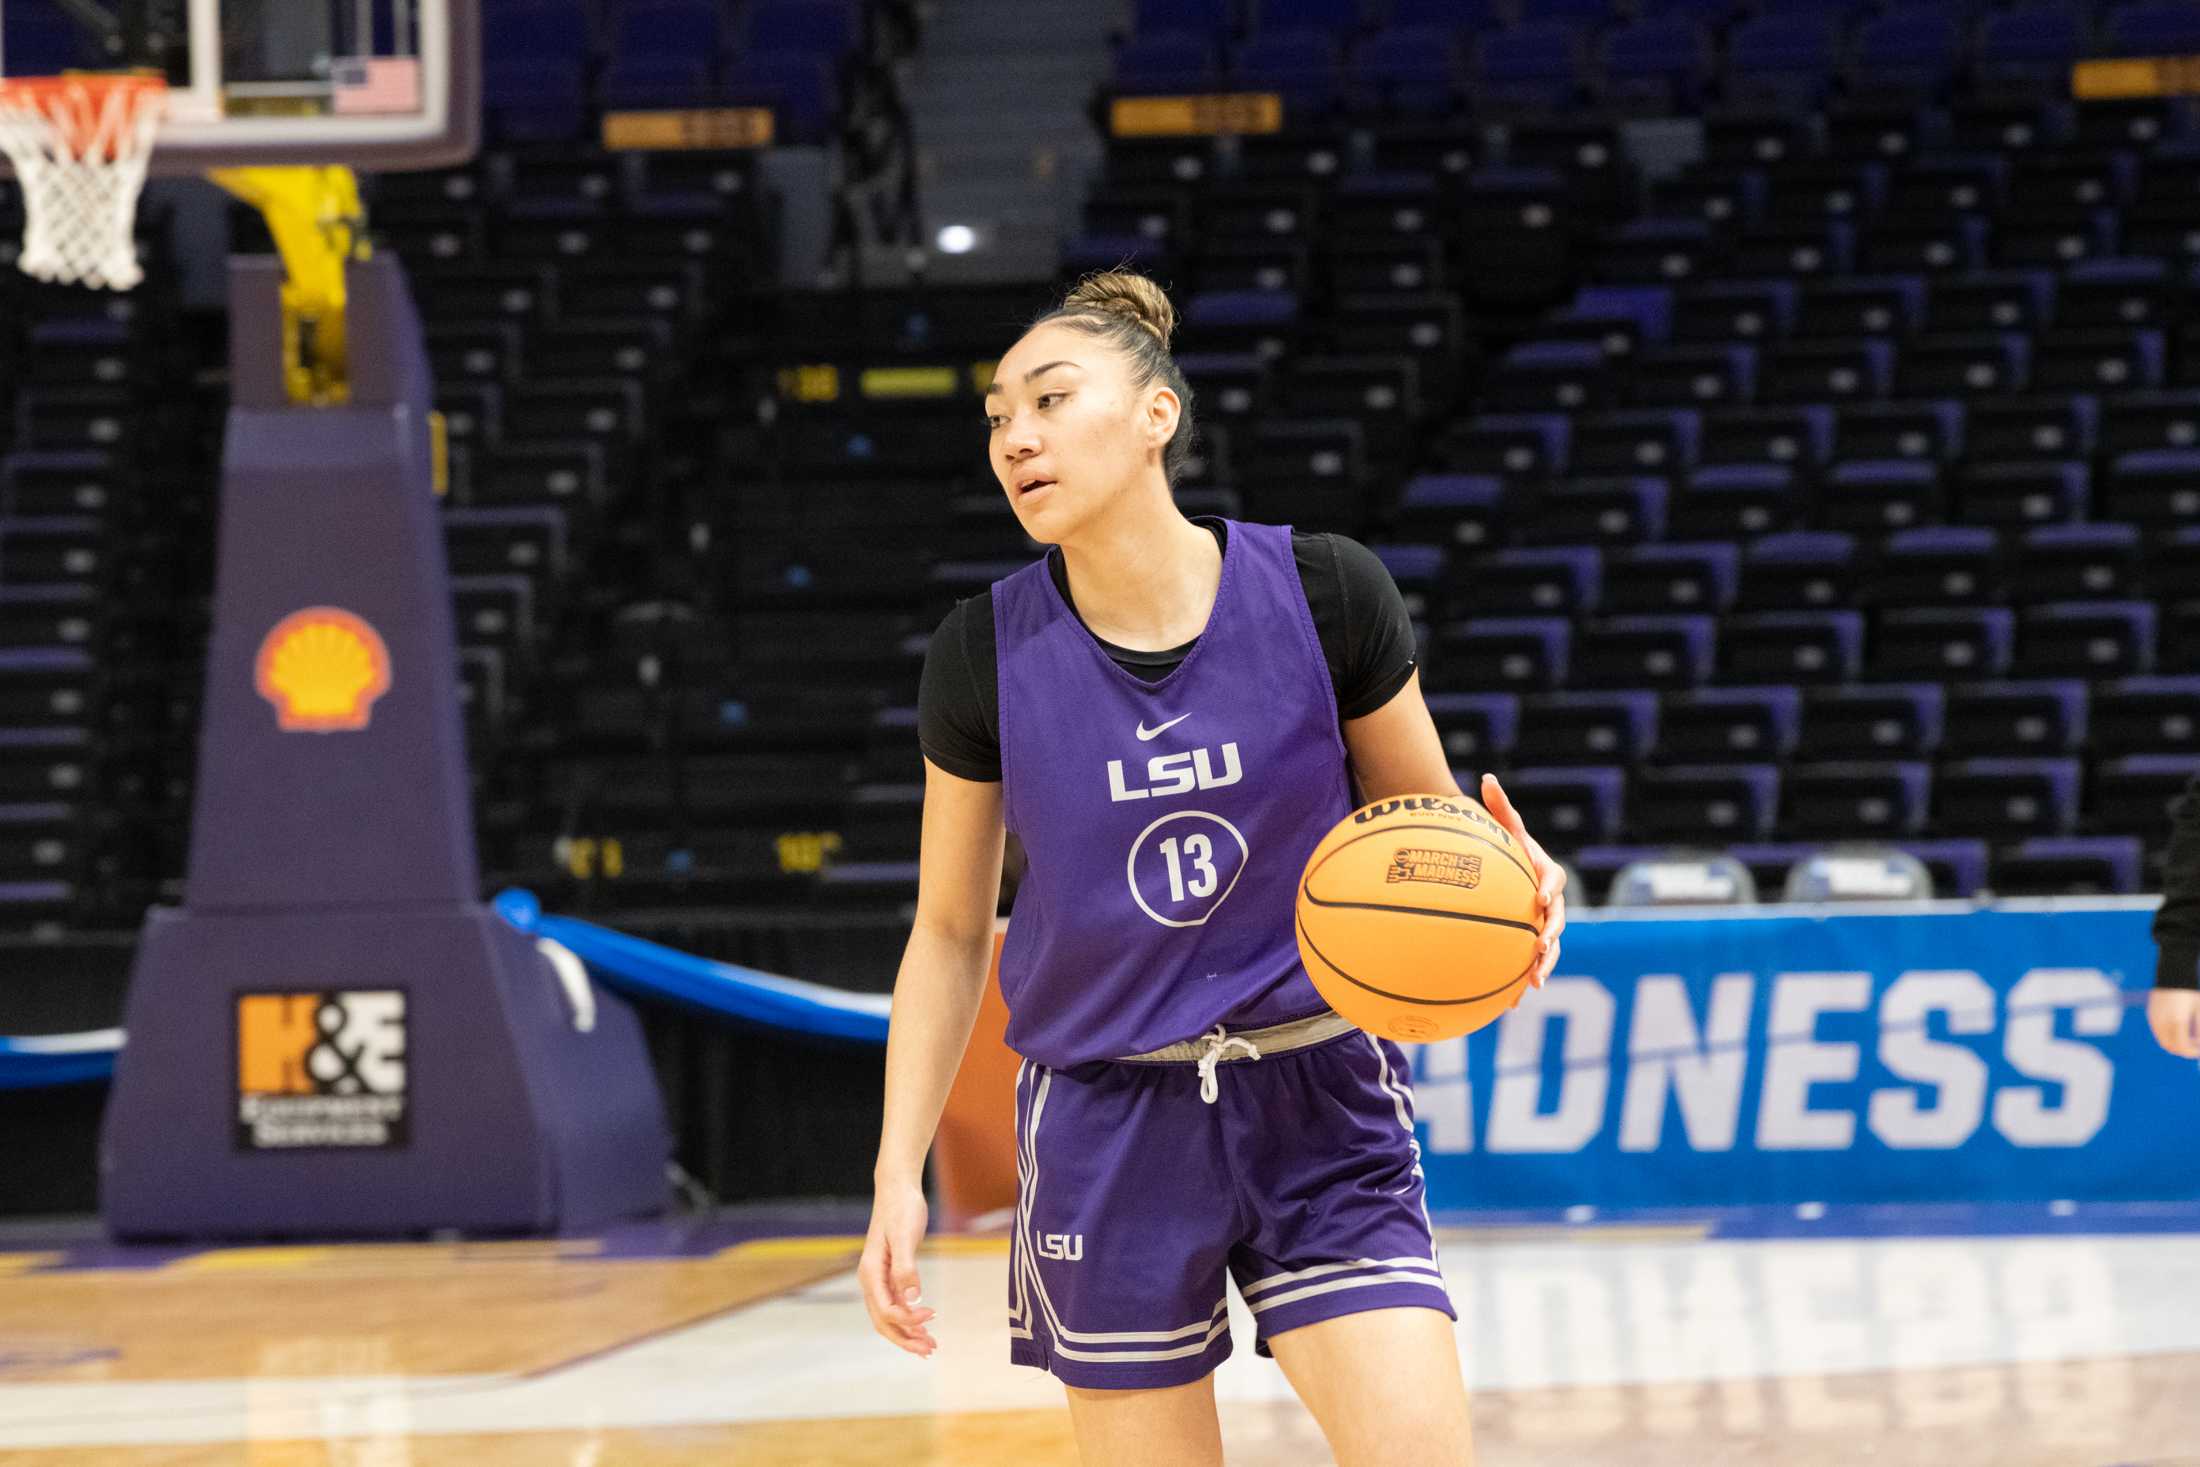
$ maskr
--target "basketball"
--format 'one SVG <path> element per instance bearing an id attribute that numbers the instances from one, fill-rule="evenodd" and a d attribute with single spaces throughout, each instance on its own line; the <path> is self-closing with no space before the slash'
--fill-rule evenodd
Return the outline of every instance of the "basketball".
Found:
<path id="1" fill-rule="evenodd" d="M 1482 1028 L 1519 1002 L 1542 928 L 1536 877 L 1526 854 L 1505 828 L 1471 797 L 1419 795 L 1386 799 L 1361 808 L 1335 826 L 1314 850 L 1304 869 L 1296 900 L 1296 933 L 1302 959 L 1318 991 L 1339 1014 L 1370 1033 L 1408 1043 L 1454 1038 Z"/>

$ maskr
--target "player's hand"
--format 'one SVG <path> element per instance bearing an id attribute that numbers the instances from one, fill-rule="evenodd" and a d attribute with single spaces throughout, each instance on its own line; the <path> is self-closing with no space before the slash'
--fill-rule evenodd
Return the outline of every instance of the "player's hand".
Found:
<path id="1" fill-rule="evenodd" d="M 1566 924 L 1565 887 L 1568 879 L 1564 868 L 1552 860 L 1526 829 L 1520 815 L 1493 774 L 1483 774 L 1480 797 L 1485 807 L 1527 852 L 1537 878 L 1544 920 L 1536 961 L 1529 970 L 1530 983 L 1537 988 L 1543 986 L 1558 961 L 1561 935 Z"/>
<path id="2" fill-rule="evenodd" d="M 928 1357 L 938 1345 L 926 1327 L 937 1311 L 923 1306 L 915 1258 L 928 1223 L 928 1209 L 920 1186 L 906 1183 L 881 1185 L 876 1192 L 873 1212 L 859 1268 L 859 1282 L 873 1326 L 882 1337 L 910 1353 Z"/>
<path id="3" fill-rule="evenodd" d="M 2186 1058 L 2200 1059 L 2200 989 L 2155 988 L 2150 995 L 2148 1003 L 2148 1019 L 2154 1035 L 2163 1048 L 2171 1054 Z"/>

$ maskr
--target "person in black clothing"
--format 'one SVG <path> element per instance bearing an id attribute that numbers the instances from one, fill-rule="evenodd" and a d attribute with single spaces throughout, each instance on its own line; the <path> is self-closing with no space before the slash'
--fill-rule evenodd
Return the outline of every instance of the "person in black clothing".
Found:
<path id="1" fill-rule="evenodd" d="M 1340 723 L 1367 715 L 1386 705 L 1411 677 L 1416 667 L 1416 640 L 1405 601 L 1378 556 L 1358 542 L 1336 534 L 1292 532 L 1294 560 L 1335 689 Z M 924 663 L 919 704 L 919 743 L 924 756 L 948 772 L 970 780 L 999 781 L 1001 773 L 995 629 L 990 589 L 959 602 L 935 631 Z M 1165 677 L 1188 653 L 1192 643 L 1158 652 L 1124 648 L 1102 641 L 1113 661 L 1149 683 Z M 1067 601 L 1070 587 L 1059 548 L 1049 550 L 1049 570 Z M 1192 517 L 1226 547 L 1227 529 L 1220 517 Z"/>
<path id="2" fill-rule="evenodd" d="M 2162 903 L 2152 926 L 2159 950 L 2156 986 L 2149 999 L 2148 1016 L 2154 1035 L 2165 1050 L 2180 1057 L 2200 1059 L 2200 776 L 2196 776 L 2173 807 L 2174 822 Z"/>

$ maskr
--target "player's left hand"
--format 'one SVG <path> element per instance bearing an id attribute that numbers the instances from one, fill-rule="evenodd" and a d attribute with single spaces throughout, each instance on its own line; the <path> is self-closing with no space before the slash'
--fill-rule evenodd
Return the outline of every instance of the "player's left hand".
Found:
<path id="1" fill-rule="evenodd" d="M 1523 820 L 1493 774 L 1483 774 L 1480 790 L 1480 801 L 1525 850 L 1536 873 L 1544 918 L 1537 959 L 1528 974 L 1533 987 L 1542 987 L 1558 961 L 1561 935 L 1566 924 L 1565 889 L 1568 875 L 1563 867 L 1553 861 L 1526 829 Z"/>

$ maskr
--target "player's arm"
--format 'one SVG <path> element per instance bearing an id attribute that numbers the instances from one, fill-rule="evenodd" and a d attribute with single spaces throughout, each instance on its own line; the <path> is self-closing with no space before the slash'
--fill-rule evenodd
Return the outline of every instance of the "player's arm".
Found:
<path id="1" fill-rule="evenodd" d="M 1389 701 L 1373 712 L 1343 723 L 1343 734 L 1364 802 L 1372 802 L 1400 794 L 1461 794 L 1422 694 L 1416 670 Z M 1555 965 L 1566 917 L 1564 892 L 1567 874 L 1532 837 L 1494 775 L 1484 773 L 1478 796 L 1528 853 L 1536 872 L 1546 920 L 1531 981 L 1540 988 Z"/>
<path id="2" fill-rule="evenodd" d="M 2163 902 L 2152 927 L 2159 950 L 2156 984 L 2148 1005 L 2150 1027 L 2164 1049 L 2182 1057 L 2200 1059 L 2200 778 L 2195 779 L 2174 807 L 2174 823 L 2165 877 Z"/>
<path id="3" fill-rule="evenodd" d="M 934 1312 L 923 1306 L 915 1259 L 929 1218 L 923 1192 L 923 1166 L 970 1036 L 990 969 L 1005 840 L 1000 783 L 963 779 L 927 761 L 917 911 L 894 989 L 887 1055 L 883 1123 L 875 1171 L 874 1210 L 858 1274 L 867 1306 L 878 1333 L 910 1352 L 928 1356 L 937 1345 L 926 1327 Z"/>

